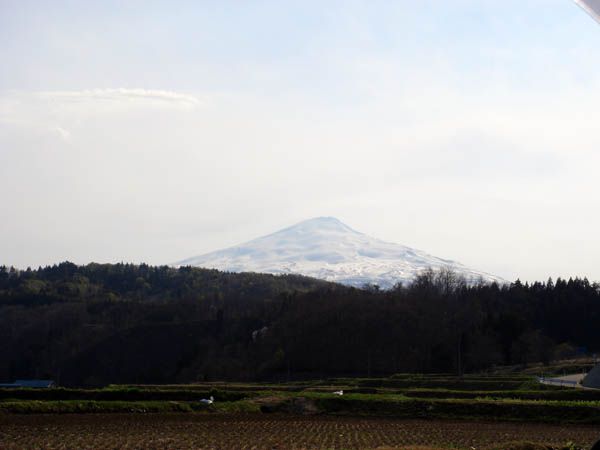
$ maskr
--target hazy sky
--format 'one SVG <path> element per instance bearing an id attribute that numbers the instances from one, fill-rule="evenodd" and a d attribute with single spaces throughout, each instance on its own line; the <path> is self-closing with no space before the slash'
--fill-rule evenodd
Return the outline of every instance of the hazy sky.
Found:
<path id="1" fill-rule="evenodd" d="M 162 264 L 233 245 L 315 216 L 335 216 L 353 228 L 379 238 L 415 247 L 508 278 L 534 279 L 578 275 L 600 281 L 600 28 L 570 0 L 228 1 L 48 1 L 0 0 L 0 189 L 3 194 L 0 221 L 0 264 L 35 267 L 68 259 L 77 263 L 130 261 Z"/>

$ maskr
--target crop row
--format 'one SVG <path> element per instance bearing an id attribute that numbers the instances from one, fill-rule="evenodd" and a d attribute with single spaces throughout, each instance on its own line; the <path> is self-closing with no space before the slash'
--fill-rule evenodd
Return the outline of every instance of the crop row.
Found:
<path id="1" fill-rule="evenodd" d="M 110 449 L 119 448 L 177 448 L 181 449 L 204 448 L 217 448 L 226 450 L 287 448 L 292 449 L 320 448 L 337 449 L 398 448 L 406 449 L 418 445 L 428 448 L 487 449 L 503 449 L 512 448 L 502 443 L 516 440 L 541 441 L 560 449 L 569 441 L 576 443 L 569 448 L 589 448 L 596 438 L 597 430 L 584 426 L 561 427 L 552 425 L 411 420 L 407 421 L 360 418 L 309 416 L 311 417 L 229 415 L 225 416 L 171 414 L 145 415 L 74 415 L 0 416 L 0 448 L 14 450 L 25 448 L 48 448 L 57 449 L 80 448 Z"/>

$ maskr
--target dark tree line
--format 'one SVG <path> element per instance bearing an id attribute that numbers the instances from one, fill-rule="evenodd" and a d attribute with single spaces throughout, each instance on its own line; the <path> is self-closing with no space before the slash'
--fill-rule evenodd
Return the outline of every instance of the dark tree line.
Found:
<path id="1" fill-rule="evenodd" d="M 222 379 L 280 379 L 337 375 L 381 375 L 402 372 L 471 372 L 489 369 L 495 366 L 541 362 L 600 350 L 600 286 L 585 279 L 551 280 L 545 283 L 471 286 L 451 271 L 422 273 L 412 284 L 384 291 L 375 288 L 355 289 L 294 275 L 234 274 L 187 267 L 179 269 L 126 264 L 92 264 L 83 266 L 66 263 L 24 272 L 0 266 L 0 380 L 51 377 L 66 385 L 94 385 L 112 383 L 159 383 Z"/>

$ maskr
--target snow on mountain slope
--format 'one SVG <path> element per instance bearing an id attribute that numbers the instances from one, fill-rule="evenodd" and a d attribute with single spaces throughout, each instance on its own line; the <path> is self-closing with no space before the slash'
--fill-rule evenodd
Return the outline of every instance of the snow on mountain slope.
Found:
<path id="1" fill-rule="evenodd" d="M 355 231 L 338 220 L 330 217 L 322 217 L 305 221 L 267 236 L 262 237 L 237 246 L 184 260 L 175 265 L 182 266 L 188 265 L 222 270 L 232 272 L 253 272 L 277 274 L 290 273 L 300 274 L 326 280 L 359 287 L 368 284 L 376 284 L 383 288 L 390 288 L 399 282 L 408 283 L 414 279 L 417 274 L 429 268 L 436 269 L 449 268 L 462 275 L 470 282 L 482 281 L 505 283 L 501 278 L 482 272 L 470 269 L 457 262 L 441 259 L 402 245 L 385 242 Z"/>

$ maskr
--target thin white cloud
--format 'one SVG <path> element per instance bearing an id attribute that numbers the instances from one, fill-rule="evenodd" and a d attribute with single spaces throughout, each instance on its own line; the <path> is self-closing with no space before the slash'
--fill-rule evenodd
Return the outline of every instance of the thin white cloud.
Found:
<path id="1" fill-rule="evenodd" d="M 196 96 L 170 91 L 162 90 L 111 88 L 109 89 L 96 89 L 65 91 L 43 91 L 36 94 L 40 97 L 46 99 L 69 100 L 77 101 L 84 100 L 114 101 L 118 102 L 133 100 L 150 100 L 181 104 L 192 106 L 200 105 L 201 101 Z"/>
<path id="2" fill-rule="evenodd" d="M 141 114 L 153 114 L 160 110 L 176 110 L 190 112 L 205 104 L 201 99 L 194 95 L 164 90 L 140 89 L 108 88 L 104 89 L 41 91 L 10 91 L 0 92 L 0 126 L 27 133 L 31 132 L 47 134 L 66 142 L 76 134 L 77 127 L 91 117 L 125 115 L 136 111 Z"/>

